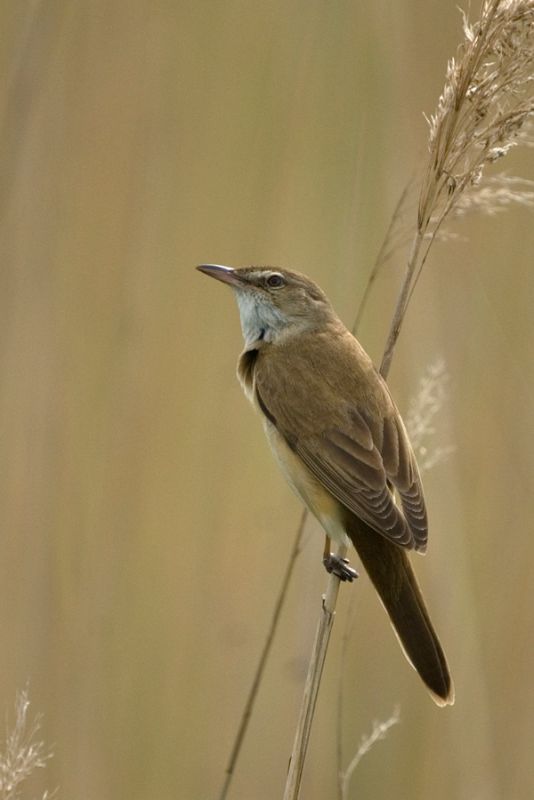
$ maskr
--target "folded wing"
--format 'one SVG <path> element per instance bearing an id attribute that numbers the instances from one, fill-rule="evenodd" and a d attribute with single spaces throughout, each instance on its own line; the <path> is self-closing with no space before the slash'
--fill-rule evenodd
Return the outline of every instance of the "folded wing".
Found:
<path id="1" fill-rule="evenodd" d="M 295 431 L 303 427 L 291 425 L 291 411 L 280 397 L 269 397 L 269 392 L 258 383 L 256 389 L 260 407 L 312 473 L 336 499 L 375 530 L 400 546 L 425 551 L 427 539 L 427 520 L 422 487 L 414 455 L 401 419 L 393 403 L 389 415 L 375 419 L 356 408 L 348 408 L 333 421 L 338 423 L 317 433 L 296 436 Z M 401 507 L 396 504 L 392 488 L 397 489 Z"/>

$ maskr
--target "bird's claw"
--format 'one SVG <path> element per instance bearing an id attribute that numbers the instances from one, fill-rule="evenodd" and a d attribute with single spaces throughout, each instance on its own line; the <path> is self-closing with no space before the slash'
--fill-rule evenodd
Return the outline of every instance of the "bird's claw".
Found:
<path id="1" fill-rule="evenodd" d="M 336 575 L 341 581 L 346 581 L 351 582 L 358 577 L 357 571 L 349 566 L 349 561 L 345 558 L 341 558 L 332 553 L 331 553 L 323 558 L 323 563 L 328 573 Z"/>

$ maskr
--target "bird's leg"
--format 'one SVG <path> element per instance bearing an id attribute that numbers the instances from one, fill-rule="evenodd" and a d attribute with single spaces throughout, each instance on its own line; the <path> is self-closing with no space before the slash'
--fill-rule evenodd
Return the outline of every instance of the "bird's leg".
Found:
<path id="1" fill-rule="evenodd" d="M 350 567 L 348 559 L 340 558 L 331 552 L 331 541 L 329 536 L 325 536 L 325 543 L 323 555 L 323 563 L 328 573 L 333 573 L 341 580 L 351 582 L 358 577 L 357 571 Z"/>

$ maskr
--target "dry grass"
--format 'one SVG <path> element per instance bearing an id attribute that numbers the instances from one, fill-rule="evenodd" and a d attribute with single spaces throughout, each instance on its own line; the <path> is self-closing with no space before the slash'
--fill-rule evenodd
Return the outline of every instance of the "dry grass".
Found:
<path id="1" fill-rule="evenodd" d="M 483 183 L 470 187 L 469 191 L 460 196 L 452 212 L 455 218 L 460 218 L 472 213 L 479 213 L 491 216 L 506 211 L 512 206 L 522 206 L 529 209 L 534 208 L 534 181 L 501 173 L 495 176 L 485 178 Z"/>
<path id="2" fill-rule="evenodd" d="M 419 468 L 421 472 L 425 472 L 445 460 L 456 448 L 451 445 L 442 445 L 438 443 L 438 432 L 436 426 L 438 415 L 446 403 L 449 377 L 444 360 L 439 359 L 429 365 L 420 379 L 417 390 L 410 402 L 405 421 L 410 440 L 416 454 Z"/>
<path id="3" fill-rule="evenodd" d="M 400 722 L 400 708 L 396 707 L 390 717 L 383 722 L 374 721 L 372 730 L 370 734 L 362 737 L 360 744 L 355 754 L 347 767 L 339 776 L 339 794 L 340 800 L 348 800 L 351 778 L 363 757 L 368 754 L 376 743 L 386 738 L 388 732 L 391 727 Z"/>
<path id="4" fill-rule="evenodd" d="M 8 724 L 4 745 L 0 754 L 0 800 L 16 800 L 21 797 L 21 792 L 23 785 L 37 769 L 44 768 L 51 755 L 42 740 L 38 738 L 41 722 L 40 714 L 32 718 L 29 716 L 30 702 L 27 689 L 17 693 L 15 704 L 15 718 L 11 728 Z M 52 794 L 45 790 L 40 800 L 51 800 Z"/>
<path id="5" fill-rule="evenodd" d="M 446 80 L 435 111 L 429 120 L 429 157 L 419 199 L 418 230 L 424 230 L 432 222 L 437 227 L 459 201 L 465 191 L 480 184 L 485 167 L 501 159 L 517 144 L 530 142 L 529 122 L 534 112 L 533 86 L 534 50 L 534 2 L 530 0 L 485 0 L 480 20 L 472 24 L 463 16 L 464 40 L 459 47 L 457 54 L 447 65 Z"/>
<path id="6" fill-rule="evenodd" d="M 388 374 L 395 346 L 410 299 L 433 242 L 445 220 L 473 187 L 480 187 L 485 168 L 504 157 L 516 144 L 531 144 L 530 125 L 534 112 L 534 0 L 484 0 L 480 20 L 471 24 L 463 14 L 464 40 L 447 66 L 445 83 L 435 111 L 429 118 L 428 156 L 419 195 L 416 229 L 413 237 L 405 274 L 380 369 L 384 378 Z M 502 205 L 503 193 L 494 191 L 474 193 L 471 205 L 480 208 L 483 200 L 488 209 Z M 508 197 L 522 195 L 526 204 L 530 197 L 516 185 L 514 193 L 508 185 Z M 468 208 L 469 200 L 464 200 L 464 208 Z"/>

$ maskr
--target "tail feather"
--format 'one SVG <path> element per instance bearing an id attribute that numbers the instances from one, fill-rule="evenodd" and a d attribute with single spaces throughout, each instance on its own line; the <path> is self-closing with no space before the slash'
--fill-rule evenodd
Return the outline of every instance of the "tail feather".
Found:
<path id="1" fill-rule="evenodd" d="M 380 597 L 402 646 L 406 656 L 430 691 L 435 702 L 441 706 L 454 704 L 454 689 L 445 656 L 426 609 L 422 595 L 405 550 L 393 544 L 351 515 L 347 531 L 370 578 Z"/>

